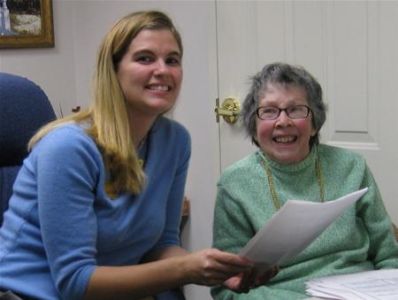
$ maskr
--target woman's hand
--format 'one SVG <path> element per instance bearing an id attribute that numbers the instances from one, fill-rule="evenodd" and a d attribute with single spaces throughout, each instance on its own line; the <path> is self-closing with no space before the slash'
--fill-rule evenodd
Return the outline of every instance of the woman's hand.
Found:
<path id="1" fill-rule="evenodd" d="M 221 284 L 228 279 L 241 273 L 244 273 L 252 269 L 252 263 L 246 259 L 234 254 L 214 249 L 207 249 L 189 254 L 185 256 L 187 262 L 183 265 L 188 276 L 186 283 L 192 283 L 210 286 Z"/>
<path id="2" fill-rule="evenodd" d="M 224 286 L 228 288 L 237 292 L 242 292 L 246 293 L 252 288 L 265 284 L 275 276 L 276 276 L 280 269 L 276 266 L 266 271 L 261 273 L 255 268 L 252 268 L 248 270 L 230 278 L 224 282 Z"/>

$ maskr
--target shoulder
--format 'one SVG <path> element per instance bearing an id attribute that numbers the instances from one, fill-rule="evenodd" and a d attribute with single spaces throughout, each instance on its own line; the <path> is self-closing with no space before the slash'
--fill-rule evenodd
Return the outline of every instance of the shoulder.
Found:
<path id="1" fill-rule="evenodd" d="M 229 182 L 244 182 L 248 180 L 252 180 L 255 178 L 259 178 L 262 170 L 260 158 L 257 152 L 250 154 L 227 167 L 222 173 L 219 182 L 221 184 Z"/>
<path id="2" fill-rule="evenodd" d="M 366 161 L 364 157 L 359 153 L 349 149 L 328 145 L 322 144 L 318 146 L 318 149 L 321 161 L 327 164 L 334 165 L 336 169 L 360 169 L 362 170 L 366 168 Z"/>
<path id="3" fill-rule="evenodd" d="M 60 145 L 65 146 L 75 146 L 81 143 L 86 143 L 95 146 L 94 142 L 91 138 L 85 131 L 83 127 L 77 124 L 73 123 L 68 123 L 57 126 L 49 132 L 43 137 L 41 139 L 37 144 L 41 146 L 41 147 L 46 146 L 50 146 L 54 144 L 60 146 Z"/>
<path id="4" fill-rule="evenodd" d="M 101 155 L 99 150 L 93 139 L 88 135 L 83 127 L 77 124 L 72 123 L 68 123 L 55 128 L 48 133 L 43 137 L 38 142 L 32 149 L 32 154 L 40 157 L 44 157 L 48 159 L 52 157 L 57 158 L 63 158 L 63 160 L 75 155 L 96 157 L 101 158 Z"/>
<path id="5" fill-rule="evenodd" d="M 323 144 L 318 145 L 318 150 L 321 156 L 332 157 L 338 157 L 342 159 L 349 160 L 362 160 L 364 159 L 362 155 L 350 149 L 346 148 L 339 147 L 331 145 Z"/>

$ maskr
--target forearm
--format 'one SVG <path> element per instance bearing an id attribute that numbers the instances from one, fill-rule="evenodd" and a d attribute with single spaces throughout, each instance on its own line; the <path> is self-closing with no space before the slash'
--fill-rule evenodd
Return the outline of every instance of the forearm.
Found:
<path id="1" fill-rule="evenodd" d="M 85 298 L 85 300 L 90 299 L 100 300 L 107 299 L 138 299 L 180 286 L 192 283 L 211 286 L 223 283 L 227 279 L 252 268 L 251 263 L 245 259 L 233 254 L 214 249 L 206 249 L 196 252 L 187 254 L 186 252 L 178 247 L 171 247 L 157 253 L 154 257 L 157 255 L 159 260 L 132 266 L 112 267 L 97 267 L 90 279 Z"/>
<path id="2" fill-rule="evenodd" d="M 185 266 L 185 258 L 183 257 L 171 257 L 157 261 L 132 266 L 112 267 L 97 267 L 90 279 L 84 300 L 94 299 L 96 300 L 111 299 L 139 299 L 148 296 L 157 294 L 160 292 L 180 286 L 190 282 L 186 275 Z"/>
<path id="3" fill-rule="evenodd" d="M 85 299 L 139 299 L 146 296 L 159 294 L 157 293 L 190 283 L 212 286 L 222 283 L 229 278 L 252 268 L 252 264 L 245 259 L 235 254 L 225 252 L 215 249 L 206 249 L 196 252 L 188 254 L 178 247 L 172 247 L 158 253 L 159 260 L 154 261 L 133 266 L 119 267 L 98 267 L 94 272 L 90 279 Z"/>
<path id="4" fill-rule="evenodd" d="M 188 254 L 189 252 L 182 248 L 177 246 L 171 246 L 173 247 L 169 247 L 154 251 L 145 256 L 144 260 L 142 261 L 147 262 L 154 261 L 172 257 L 181 256 Z"/>

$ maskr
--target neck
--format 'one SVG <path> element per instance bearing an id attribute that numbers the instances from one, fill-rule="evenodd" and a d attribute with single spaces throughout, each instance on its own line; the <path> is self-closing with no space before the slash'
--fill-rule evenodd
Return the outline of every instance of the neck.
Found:
<path id="1" fill-rule="evenodd" d="M 272 200 L 275 208 L 278 210 L 282 207 L 282 204 L 278 196 L 274 182 L 273 177 L 270 166 L 269 167 L 269 162 L 263 156 L 262 161 L 262 163 L 266 174 L 268 185 Z M 315 167 L 314 173 L 319 187 L 320 199 L 320 201 L 323 202 L 325 201 L 324 180 L 321 166 L 318 153 L 316 148 Z"/>
<path id="2" fill-rule="evenodd" d="M 156 119 L 157 118 L 144 118 L 136 115 L 132 116 L 130 114 L 130 129 L 132 134 L 133 142 L 137 150 L 142 143 L 143 143 L 146 138 L 148 133 L 153 125 Z"/>

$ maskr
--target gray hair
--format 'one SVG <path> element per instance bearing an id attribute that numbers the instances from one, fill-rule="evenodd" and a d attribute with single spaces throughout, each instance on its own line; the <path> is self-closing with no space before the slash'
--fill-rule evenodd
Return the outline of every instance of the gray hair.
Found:
<path id="1" fill-rule="evenodd" d="M 259 146 L 256 138 L 256 109 L 258 108 L 261 95 L 266 92 L 267 84 L 280 84 L 284 86 L 294 86 L 301 87 L 306 91 L 308 104 L 312 112 L 312 125 L 316 132 L 309 142 L 311 147 L 315 144 L 319 144 L 319 132 L 326 119 L 326 107 L 323 101 L 322 94 L 322 88 L 316 79 L 307 71 L 303 67 L 282 63 L 273 63 L 264 66 L 262 70 L 251 78 L 251 87 L 244 101 L 240 118 L 242 119 L 244 128 L 254 144 Z"/>

